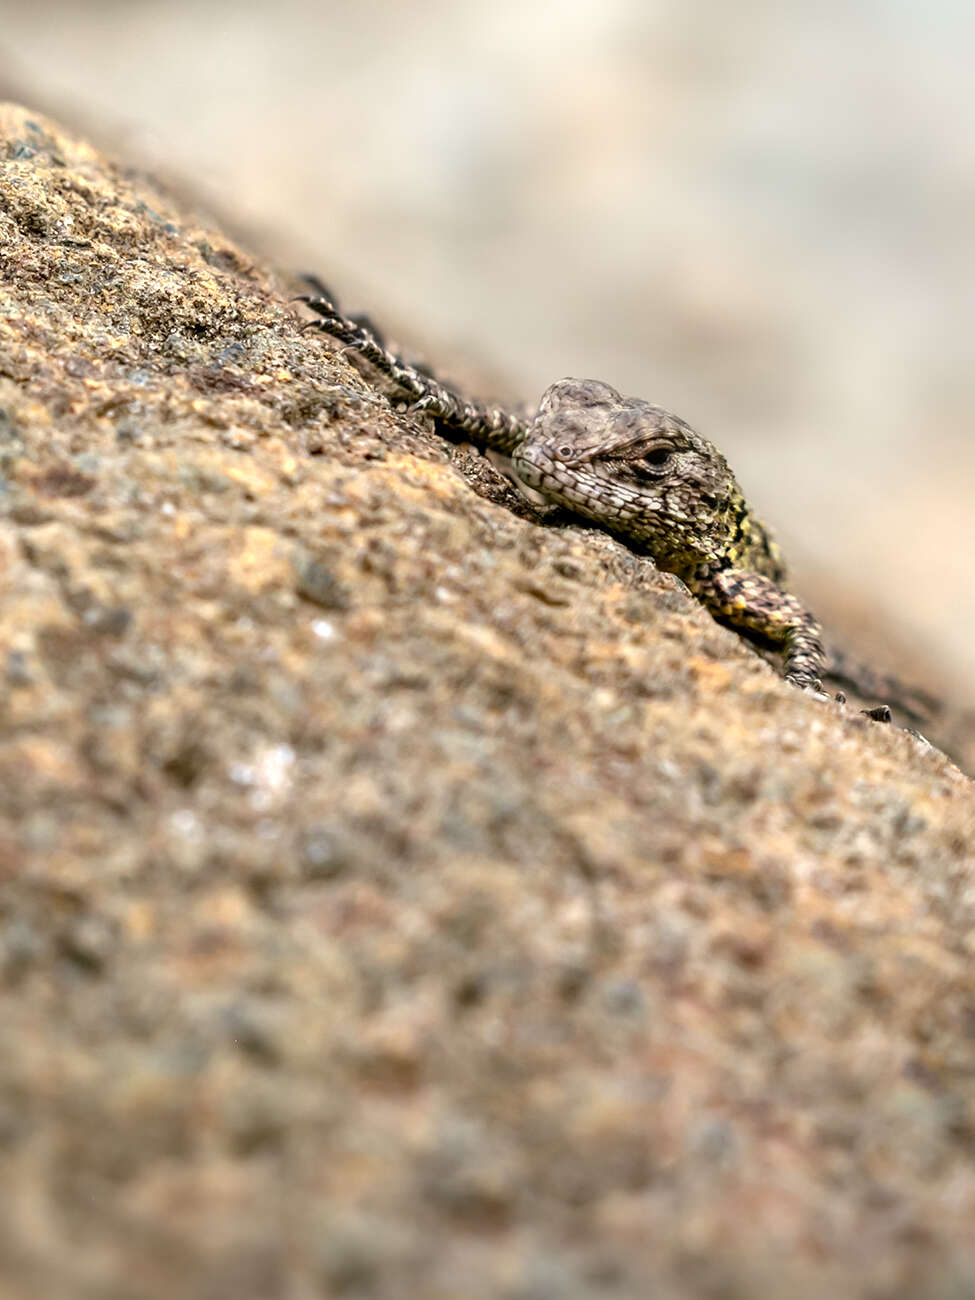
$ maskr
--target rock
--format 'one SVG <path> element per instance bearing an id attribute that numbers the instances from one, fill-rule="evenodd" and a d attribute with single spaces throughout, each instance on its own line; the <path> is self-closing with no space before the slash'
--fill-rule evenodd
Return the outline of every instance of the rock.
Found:
<path id="1" fill-rule="evenodd" d="M 482 461 L 394 409 L 289 305 L 290 290 L 219 230 L 49 122 L 8 104 L 0 112 L 0 741 L 0 1290 L 6 1296 L 266 1297 L 291 1295 L 523 1297 L 961 1295 L 975 1288 L 975 789 L 951 761 L 900 731 L 795 692 L 666 576 L 595 530 L 544 525 Z"/>

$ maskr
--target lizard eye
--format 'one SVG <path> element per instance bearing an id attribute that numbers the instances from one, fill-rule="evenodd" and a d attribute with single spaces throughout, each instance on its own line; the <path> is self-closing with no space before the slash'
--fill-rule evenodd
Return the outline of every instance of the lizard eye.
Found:
<path id="1" fill-rule="evenodd" d="M 673 449 L 667 446 L 659 446 L 650 450 L 643 458 L 644 463 L 653 468 L 665 468 L 670 462 L 673 455 Z"/>

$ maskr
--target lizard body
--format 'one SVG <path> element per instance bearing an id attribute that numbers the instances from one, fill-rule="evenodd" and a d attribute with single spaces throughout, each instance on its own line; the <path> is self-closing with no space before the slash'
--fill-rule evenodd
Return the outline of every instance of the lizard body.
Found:
<path id="1" fill-rule="evenodd" d="M 449 433 L 505 458 L 524 489 L 595 523 L 682 580 L 715 618 L 759 646 L 782 653 L 786 679 L 800 688 L 822 690 L 820 678 L 831 669 L 818 620 L 787 587 L 787 572 L 780 550 L 766 526 L 753 514 L 722 452 L 680 418 L 641 399 L 624 396 L 600 381 L 564 379 L 548 387 L 534 416 L 473 404 L 386 348 L 382 338 L 368 320 L 344 317 L 319 281 L 310 280 L 317 293 L 302 299 L 320 317 L 313 324 L 352 349 L 409 399 L 414 410 L 433 416 Z M 892 679 L 866 673 L 871 685 L 882 684 L 911 702 L 904 709 L 915 717 L 937 704 L 923 693 L 903 688 Z M 857 673 L 839 656 L 839 678 L 856 687 Z"/>

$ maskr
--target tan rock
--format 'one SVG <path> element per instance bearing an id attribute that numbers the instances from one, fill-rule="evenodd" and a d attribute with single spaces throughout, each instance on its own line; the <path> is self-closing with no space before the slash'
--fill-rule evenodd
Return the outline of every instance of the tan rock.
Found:
<path id="1" fill-rule="evenodd" d="M 975 1283 L 975 791 L 953 762 L 905 734 L 800 694 L 649 564 L 591 529 L 545 526 L 481 460 L 392 409 L 288 304 L 289 288 L 155 187 L 25 109 L 0 109 L 0 1134 L 0 1292 L 5 1296 L 472 1297 L 966 1295 Z"/>

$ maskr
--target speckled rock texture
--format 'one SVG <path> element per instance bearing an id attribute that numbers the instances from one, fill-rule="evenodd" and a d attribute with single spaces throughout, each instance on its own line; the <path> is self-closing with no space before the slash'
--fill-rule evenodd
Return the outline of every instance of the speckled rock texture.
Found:
<path id="1" fill-rule="evenodd" d="M 975 787 L 947 758 L 904 733 L 795 692 L 672 581 L 598 531 L 545 524 L 475 455 L 398 412 L 317 334 L 302 331 L 293 291 L 154 187 L 28 111 L 4 106 L 0 124 L 0 1296 L 120 1300 L 407 1300 L 610 1300 L 634 1297 L 965 1297 L 975 1295 Z"/>

